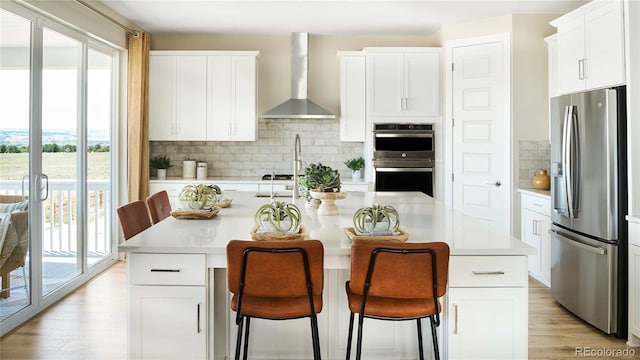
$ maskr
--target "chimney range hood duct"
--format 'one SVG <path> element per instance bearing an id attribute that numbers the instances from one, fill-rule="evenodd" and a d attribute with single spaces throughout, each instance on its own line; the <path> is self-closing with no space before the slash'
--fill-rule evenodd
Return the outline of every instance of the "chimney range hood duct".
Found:
<path id="1" fill-rule="evenodd" d="M 308 33 L 292 33 L 291 40 L 291 98 L 283 103 L 264 113 L 261 117 L 264 119 L 334 119 L 335 115 L 324 109 L 307 98 L 308 68 Z"/>

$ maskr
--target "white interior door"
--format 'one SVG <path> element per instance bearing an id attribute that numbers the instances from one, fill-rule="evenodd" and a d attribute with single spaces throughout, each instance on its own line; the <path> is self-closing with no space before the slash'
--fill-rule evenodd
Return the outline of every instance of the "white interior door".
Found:
<path id="1" fill-rule="evenodd" d="M 452 81 L 452 151 L 453 169 L 452 200 L 454 208 L 477 219 L 509 233 L 510 225 L 509 201 L 510 185 L 509 165 L 510 161 L 510 131 L 509 42 L 507 38 L 451 47 L 451 58 L 453 62 Z"/>

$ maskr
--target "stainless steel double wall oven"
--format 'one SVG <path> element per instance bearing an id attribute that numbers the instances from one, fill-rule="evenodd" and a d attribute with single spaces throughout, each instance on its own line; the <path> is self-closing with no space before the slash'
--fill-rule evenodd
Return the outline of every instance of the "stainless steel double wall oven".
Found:
<path id="1" fill-rule="evenodd" d="M 374 124 L 373 135 L 373 157 L 372 161 L 375 173 L 375 191 L 420 191 L 430 196 L 434 195 L 434 165 L 435 161 L 433 124 L 413 124 L 380 123 Z"/>

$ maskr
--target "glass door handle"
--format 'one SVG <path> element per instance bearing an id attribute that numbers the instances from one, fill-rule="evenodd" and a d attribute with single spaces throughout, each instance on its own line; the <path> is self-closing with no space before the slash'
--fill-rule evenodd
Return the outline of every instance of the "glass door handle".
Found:
<path id="1" fill-rule="evenodd" d="M 39 176 L 40 182 L 39 180 L 40 190 L 40 200 L 43 201 L 47 200 L 49 195 L 48 190 L 48 177 L 46 174 L 42 174 Z"/>

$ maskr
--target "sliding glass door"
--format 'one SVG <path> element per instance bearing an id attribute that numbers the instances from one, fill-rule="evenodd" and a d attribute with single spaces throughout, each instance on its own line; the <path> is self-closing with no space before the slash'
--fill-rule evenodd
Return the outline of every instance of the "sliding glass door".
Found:
<path id="1" fill-rule="evenodd" d="M 6 271 L 0 266 L 0 276 L 10 280 L 11 287 L 0 300 L 0 326 L 2 335 L 28 317 L 64 296 L 115 260 L 113 225 L 114 170 L 113 137 L 115 132 L 117 53 L 115 49 L 15 5 L 3 4 L 0 10 L 0 158 L 0 203 L 11 196 L 28 199 L 28 250 L 25 254 L 24 267 Z M 0 244 L 5 239 L 0 226 Z"/>

